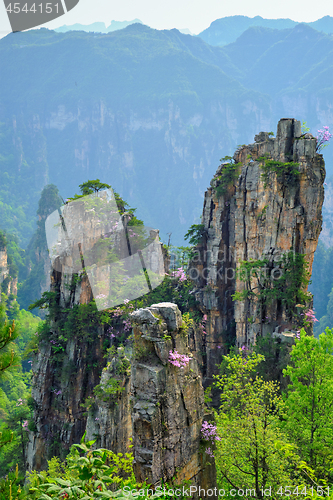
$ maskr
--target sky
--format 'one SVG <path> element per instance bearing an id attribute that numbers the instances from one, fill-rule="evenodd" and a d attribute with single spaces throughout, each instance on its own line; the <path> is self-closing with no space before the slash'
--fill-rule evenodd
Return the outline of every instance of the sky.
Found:
<path id="1" fill-rule="evenodd" d="M 215 20 L 226 16 L 241 15 L 252 17 L 259 15 L 265 18 L 288 18 L 300 22 L 311 22 L 328 15 L 333 16 L 333 2 L 329 0 L 319 0 L 315 2 L 308 0 L 280 0 L 275 2 L 263 0 L 161 0 L 80 0 L 77 6 L 61 17 L 42 26 L 52 29 L 64 25 L 69 25 L 77 23 L 86 24 L 101 21 L 109 26 L 112 20 L 121 21 L 128 21 L 137 18 L 149 26 L 156 29 L 189 29 L 193 34 L 197 34 L 205 29 Z M 0 0 L 0 31 L 3 36 L 11 31 L 4 5 L 3 0 Z"/>

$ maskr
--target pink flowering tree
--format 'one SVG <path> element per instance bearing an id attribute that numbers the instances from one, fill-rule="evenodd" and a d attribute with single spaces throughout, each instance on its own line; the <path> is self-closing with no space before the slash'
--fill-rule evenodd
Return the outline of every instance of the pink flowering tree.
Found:
<path id="1" fill-rule="evenodd" d="M 326 146 L 327 148 L 328 143 L 332 136 L 332 135 L 329 131 L 329 127 L 324 125 L 323 129 L 318 130 L 318 135 L 316 136 L 317 142 L 316 150 L 317 152 L 321 152 Z"/>

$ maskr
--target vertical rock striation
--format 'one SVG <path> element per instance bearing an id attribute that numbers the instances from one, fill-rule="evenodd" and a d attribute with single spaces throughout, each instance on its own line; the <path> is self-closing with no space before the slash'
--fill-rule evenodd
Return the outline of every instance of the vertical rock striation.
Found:
<path id="1" fill-rule="evenodd" d="M 197 297 L 203 310 L 208 314 L 206 347 L 207 355 L 207 376 L 211 377 L 225 350 L 236 341 L 238 346 L 254 343 L 257 335 L 277 331 L 290 330 L 293 326 L 285 308 L 282 303 L 274 299 L 264 318 L 259 313 L 258 302 L 247 300 L 233 301 L 232 294 L 246 290 L 246 284 L 240 279 L 236 269 L 242 261 L 268 259 L 267 269 L 270 273 L 277 267 L 281 270 L 281 258 L 291 250 L 294 256 L 304 253 L 310 273 L 322 223 L 321 211 L 324 197 L 323 183 L 325 175 L 323 156 L 316 153 L 316 139 L 310 134 L 301 134 L 301 123 L 293 119 L 281 119 L 278 124 L 276 138 L 272 138 L 270 134 L 262 132 L 255 137 L 255 143 L 240 147 L 235 154 L 233 167 L 223 164 L 218 169 L 205 196 L 202 219 L 203 235 L 190 266 L 190 277 L 197 283 Z M 265 174 L 264 167 L 268 159 L 277 162 L 298 164 L 296 174 L 278 174 L 272 169 Z M 226 180 L 227 168 L 233 168 L 237 173 L 232 183 Z M 312 302 L 309 295 L 308 306 Z"/>
<path id="2" fill-rule="evenodd" d="M 132 415 L 135 474 L 138 480 L 154 484 L 174 478 L 176 484 L 188 479 L 194 483 L 211 487 L 215 486 L 214 468 L 205 463 L 205 453 L 199 451 L 201 429 L 204 413 L 204 395 L 197 361 L 189 354 L 187 332 L 183 327 L 181 314 L 177 306 L 171 303 L 161 303 L 145 309 L 141 309 L 131 314 L 135 338 L 132 369 L 132 396 L 133 404 Z M 168 360 L 170 351 L 176 351 L 181 354 L 189 356 L 188 365 L 183 367 L 173 366 Z"/>

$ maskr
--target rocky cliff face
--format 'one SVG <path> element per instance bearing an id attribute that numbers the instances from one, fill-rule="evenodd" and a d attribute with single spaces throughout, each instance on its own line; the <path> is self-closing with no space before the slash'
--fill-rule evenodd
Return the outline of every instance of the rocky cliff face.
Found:
<path id="1" fill-rule="evenodd" d="M 189 351 L 187 333 L 182 324 L 182 319 L 179 309 L 175 304 L 162 303 L 135 312 L 131 315 L 133 320 L 135 342 L 132 369 L 132 388 L 133 408 L 132 412 L 133 438 L 136 477 L 142 482 L 146 478 L 153 484 L 175 477 L 176 482 L 180 483 L 185 480 L 191 480 L 197 483 L 214 485 L 214 476 L 212 469 L 204 463 L 204 454 L 199 452 L 201 426 L 205 411 L 204 396 L 198 364 Z M 188 355 L 189 360 L 185 367 L 173 366 L 168 360 L 170 351 Z"/>
<path id="2" fill-rule="evenodd" d="M 17 296 L 17 287 L 18 281 L 17 277 L 10 276 L 10 269 L 8 263 L 8 258 L 7 251 L 6 247 L 0 247 L 0 283 L 1 289 L 0 287 L 1 292 L 7 295 L 12 295 Z"/>
<path id="3" fill-rule="evenodd" d="M 293 329 L 295 321 L 283 300 L 276 295 L 263 307 L 259 289 L 265 281 L 268 288 L 273 290 L 275 282 L 287 271 L 287 264 L 281 261 L 288 256 L 296 262 L 298 254 L 304 254 L 310 272 L 322 222 L 321 210 L 324 197 L 323 186 L 325 171 L 322 155 L 316 153 L 316 139 L 310 134 L 301 135 L 301 123 L 293 119 L 281 119 L 278 124 L 276 139 L 263 132 L 255 137 L 255 143 L 240 147 L 228 164 L 222 164 L 217 171 L 205 196 L 202 219 L 203 237 L 191 264 L 190 275 L 197 283 L 197 297 L 207 315 L 207 377 L 212 376 L 224 350 L 228 348 L 228 343 L 236 341 L 238 346 L 253 344 L 258 334 L 273 333 Z M 261 269 L 258 263 L 245 279 L 236 272 L 242 261 L 252 261 L 266 260 L 266 265 Z M 232 295 L 237 291 L 248 299 L 234 301 Z M 304 305 L 312 304 L 309 295 Z"/>
<path id="4" fill-rule="evenodd" d="M 121 346 L 111 357 L 99 378 L 97 369 L 88 374 L 84 362 L 88 358 L 87 348 L 74 341 L 67 344 L 66 355 L 62 365 L 62 371 L 70 364 L 75 369 L 69 382 L 62 381 L 61 390 L 55 390 L 50 387 L 54 378 L 55 362 L 50 355 L 51 348 L 41 349 L 34 364 L 34 387 L 32 392 L 36 406 L 36 420 L 37 432 L 31 437 L 28 456 L 30 467 L 39 468 L 45 466 L 48 448 L 53 445 L 55 440 L 64 447 L 78 441 L 86 429 L 88 439 L 97 439 L 96 446 L 106 447 L 116 452 L 128 452 L 131 438 L 133 446 L 135 475 L 140 483 L 146 480 L 151 484 L 172 480 L 177 484 L 190 480 L 193 484 L 208 488 L 215 487 L 215 468 L 207 459 L 204 449 L 200 448 L 200 431 L 205 414 L 204 395 L 198 363 L 189 351 L 187 332 L 183 325 L 181 313 L 175 304 L 163 303 L 139 310 L 130 315 L 134 330 L 134 345 L 125 349 Z M 168 361 L 170 349 L 190 358 L 184 367 L 174 366 Z M 96 358 L 102 363 L 100 342 L 95 341 Z M 85 398 L 88 416 L 79 405 Z M 98 391 L 90 390 L 98 384 Z"/>
<path id="5" fill-rule="evenodd" d="M 61 225 L 55 211 L 47 228 L 48 240 L 53 242 L 50 253 L 53 268 L 51 279 L 50 319 L 46 324 L 50 331 L 44 331 L 33 365 L 33 385 L 32 394 L 35 404 L 35 432 L 31 434 L 28 452 L 29 467 L 40 469 L 46 465 L 46 460 L 54 454 L 63 456 L 72 444 L 79 441 L 86 430 L 88 439 L 96 439 L 96 446 L 107 447 L 116 452 L 130 452 L 130 439 L 133 439 L 136 475 L 139 481 L 147 480 L 155 485 L 159 480 L 187 480 L 214 485 L 214 472 L 206 462 L 204 453 L 199 451 L 201 426 L 204 414 L 203 389 L 197 361 L 192 357 L 184 368 L 172 366 L 168 361 L 169 351 L 175 348 L 185 356 L 189 354 L 187 331 L 183 327 L 181 312 L 175 304 L 164 303 L 136 311 L 130 315 L 134 328 L 134 342 L 130 338 L 131 330 L 129 320 L 119 325 L 120 308 L 110 309 L 112 321 L 105 321 L 91 302 L 93 298 L 92 286 L 88 280 L 90 269 L 86 266 L 97 244 L 108 244 L 105 228 L 100 228 L 102 213 L 108 209 L 106 192 L 99 197 L 66 205 L 62 212 Z M 121 227 L 119 223 L 110 237 L 113 250 L 118 249 L 123 263 L 127 249 Z M 144 260 L 149 271 L 161 265 L 155 252 L 147 250 Z M 119 342 L 113 341 L 121 328 L 124 338 L 121 346 L 115 349 Z M 124 213 L 121 221 L 126 226 L 131 215 Z M 103 200 L 101 213 L 97 209 L 98 201 Z M 64 233 L 64 238 L 57 239 L 55 235 Z M 92 207 L 99 213 L 92 216 Z M 156 232 L 150 230 L 150 236 L 156 236 Z M 97 270 L 106 270 L 97 265 Z M 96 302 L 102 298 L 95 297 Z"/>

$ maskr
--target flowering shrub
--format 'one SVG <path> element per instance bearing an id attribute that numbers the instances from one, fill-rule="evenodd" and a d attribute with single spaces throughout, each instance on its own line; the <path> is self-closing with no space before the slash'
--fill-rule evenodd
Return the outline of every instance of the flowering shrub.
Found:
<path id="1" fill-rule="evenodd" d="M 183 267 L 181 267 L 176 270 L 177 271 L 172 271 L 170 274 L 171 277 L 179 278 L 179 281 L 182 282 L 187 280 L 187 278 L 184 271 Z"/>
<path id="2" fill-rule="evenodd" d="M 311 309 L 310 309 L 306 312 L 305 313 L 306 319 L 311 322 L 314 323 L 314 322 L 318 322 L 318 320 L 315 316 L 314 311 Z"/>
<path id="3" fill-rule="evenodd" d="M 222 439 L 218 436 L 217 432 L 217 428 L 214 424 L 210 424 L 206 421 L 204 421 L 202 425 L 201 431 L 202 437 L 204 440 L 210 442 L 212 446 L 216 441 L 220 441 Z M 205 451 L 210 456 L 214 459 L 214 455 L 211 449 L 211 447 L 207 447 Z"/>
<path id="4" fill-rule="evenodd" d="M 333 135 L 329 132 L 329 128 L 328 126 L 324 126 L 323 129 L 318 130 L 318 135 L 316 136 L 317 142 L 316 151 L 319 152 L 323 150 L 328 144 L 324 144 L 329 141 L 332 136 Z"/>
<path id="5" fill-rule="evenodd" d="M 169 351 L 169 360 L 168 358 L 169 363 L 173 364 L 174 366 L 182 368 L 182 369 L 188 365 L 190 359 L 188 356 L 180 354 L 175 350 L 176 351 Z"/>

